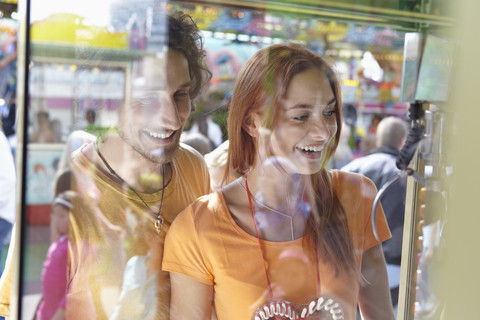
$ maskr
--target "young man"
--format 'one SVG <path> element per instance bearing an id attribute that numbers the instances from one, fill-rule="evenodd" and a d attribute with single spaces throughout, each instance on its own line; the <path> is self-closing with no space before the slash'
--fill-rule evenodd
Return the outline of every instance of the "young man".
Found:
<path id="1" fill-rule="evenodd" d="M 95 143 L 87 144 L 74 153 L 72 163 L 73 180 L 72 187 L 84 198 L 84 205 L 94 212 L 93 218 L 79 210 L 71 210 L 70 215 L 81 215 L 75 219 L 70 219 L 69 267 L 66 271 L 67 285 L 66 292 L 58 318 L 75 319 L 169 319 L 170 285 L 168 273 L 161 271 L 165 234 L 176 215 L 198 197 L 210 192 L 210 181 L 207 167 L 202 157 L 190 147 L 179 143 L 184 124 L 193 107 L 193 100 L 208 81 L 211 75 L 204 63 L 205 54 L 198 29 L 190 16 L 177 12 L 168 17 L 168 37 L 167 50 L 143 59 L 132 82 L 130 94 L 120 112 L 118 129 L 111 131 Z"/>

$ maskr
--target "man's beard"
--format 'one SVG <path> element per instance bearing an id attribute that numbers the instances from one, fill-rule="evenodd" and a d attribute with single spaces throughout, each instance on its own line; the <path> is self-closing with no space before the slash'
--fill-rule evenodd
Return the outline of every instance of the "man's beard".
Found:
<path id="1" fill-rule="evenodd" d="M 178 138 L 173 142 L 175 143 L 166 147 L 161 147 L 152 151 L 146 151 L 141 145 L 137 145 L 131 142 L 131 140 L 126 137 L 120 129 L 118 132 L 119 136 L 123 141 L 140 155 L 144 158 L 152 162 L 160 164 L 170 162 L 174 158 L 175 154 L 179 147 L 179 140 Z"/>

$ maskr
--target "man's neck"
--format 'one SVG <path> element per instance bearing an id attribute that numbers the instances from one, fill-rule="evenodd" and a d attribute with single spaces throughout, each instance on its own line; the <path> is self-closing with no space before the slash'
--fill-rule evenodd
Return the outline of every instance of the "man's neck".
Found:
<path id="1" fill-rule="evenodd" d="M 113 174 L 115 179 L 123 180 L 138 192 L 142 192 L 151 193 L 159 191 L 168 184 L 172 176 L 172 171 L 170 163 L 164 163 L 162 169 L 162 163 L 158 163 L 146 158 L 134 149 L 116 134 L 110 134 L 102 142 L 98 142 L 98 149 L 107 164 L 105 164 L 101 157 L 97 157 L 96 161 L 97 165 L 105 171 L 111 173 L 109 167 L 116 173 L 117 177 Z M 165 184 L 163 181 L 163 175 L 165 175 Z"/>

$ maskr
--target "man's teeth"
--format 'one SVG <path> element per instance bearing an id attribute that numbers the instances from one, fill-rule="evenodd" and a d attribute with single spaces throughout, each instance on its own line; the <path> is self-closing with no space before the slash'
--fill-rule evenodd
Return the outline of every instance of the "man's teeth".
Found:
<path id="1" fill-rule="evenodd" d="M 173 133 L 174 132 L 168 133 L 159 133 L 148 131 L 148 134 L 152 137 L 156 138 L 165 139 L 169 138 Z"/>
<path id="2" fill-rule="evenodd" d="M 300 147 L 300 149 L 304 151 L 317 152 L 321 151 L 324 148 L 321 146 L 317 146 L 313 147 Z"/>

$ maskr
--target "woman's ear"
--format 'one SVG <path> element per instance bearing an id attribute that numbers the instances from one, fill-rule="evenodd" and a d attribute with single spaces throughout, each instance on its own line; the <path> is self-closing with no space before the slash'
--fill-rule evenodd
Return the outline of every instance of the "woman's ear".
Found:
<path id="1" fill-rule="evenodd" d="M 242 123 L 242 127 L 250 136 L 254 137 L 258 137 L 259 133 L 259 129 L 261 124 L 260 119 L 260 114 L 255 112 L 256 113 L 251 113 L 245 117 Z"/>

